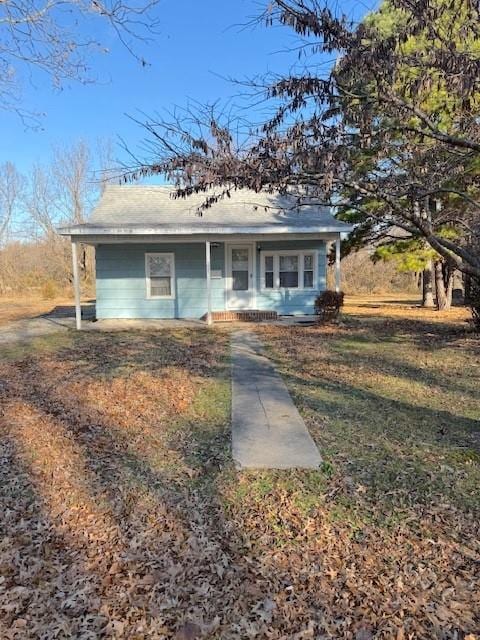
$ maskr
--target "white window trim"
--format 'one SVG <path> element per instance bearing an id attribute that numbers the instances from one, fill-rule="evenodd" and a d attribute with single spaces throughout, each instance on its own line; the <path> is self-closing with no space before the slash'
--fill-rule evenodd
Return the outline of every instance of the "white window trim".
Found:
<path id="1" fill-rule="evenodd" d="M 261 290 L 266 292 L 273 291 L 315 291 L 318 287 L 318 250 L 266 250 L 260 252 L 261 281 L 260 284 Z M 299 287 L 280 287 L 279 280 L 280 280 L 279 271 L 279 255 L 296 255 L 299 259 L 299 268 L 298 272 L 299 282 Z M 313 255 L 313 287 L 304 287 L 304 255 Z M 273 288 L 267 288 L 265 285 L 265 257 L 273 257 Z"/>
<path id="2" fill-rule="evenodd" d="M 175 299 L 175 254 L 172 252 L 149 252 L 145 254 L 145 267 L 146 289 L 146 299 L 152 300 L 156 300 L 160 299 L 167 300 Z M 164 296 L 155 296 L 151 295 L 150 268 L 149 257 L 156 256 L 168 257 L 170 260 L 171 272 L 170 276 L 171 282 L 171 294 Z"/>

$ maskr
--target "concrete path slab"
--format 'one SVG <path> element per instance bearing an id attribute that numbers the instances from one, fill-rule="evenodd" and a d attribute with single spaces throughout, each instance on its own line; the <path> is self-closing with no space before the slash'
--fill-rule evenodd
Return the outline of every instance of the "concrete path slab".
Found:
<path id="1" fill-rule="evenodd" d="M 232 454 L 236 465 L 241 468 L 318 468 L 321 463 L 321 456 L 289 394 L 286 386 L 268 358 L 262 354 L 262 344 L 255 334 L 249 331 L 238 331 L 232 335 Z"/>
<path id="2" fill-rule="evenodd" d="M 75 330 L 75 318 L 69 317 L 56 317 L 48 315 L 35 318 L 18 320 L 0 327 L 0 346 L 20 342 L 27 342 L 36 338 L 51 335 L 60 331 Z M 82 331 L 103 332 L 137 331 L 144 330 L 153 331 L 166 329 L 185 328 L 206 328 L 206 323 L 201 320 L 105 320 L 94 321 L 88 319 L 82 321 Z"/>
<path id="3" fill-rule="evenodd" d="M 44 317 L 38 317 L 29 319 L 21 319 L 0 327 L 0 345 L 29 341 L 36 338 L 53 334 L 58 332 L 68 330 L 70 323 L 74 327 L 74 322 L 67 318 L 55 320 Z"/>

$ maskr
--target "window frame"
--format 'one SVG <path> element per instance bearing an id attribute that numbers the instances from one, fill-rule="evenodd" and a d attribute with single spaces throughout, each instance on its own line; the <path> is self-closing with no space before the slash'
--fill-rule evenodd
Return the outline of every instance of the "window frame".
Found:
<path id="1" fill-rule="evenodd" d="M 261 289 L 264 289 L 268 291 L 275 289 L 276 281 L 275 261 L 275 257 L 268 253 L 263 254 L 263 251 L 261 257 Z M 272 276 L 272 287 L 266 287 L 266 274 L 271 272 Z M 267 270 L 266 267 L 266 258 L 271 256 L 272 260 L 272 268 Z"/>
<path id="2" fill-rule="evenodd" d="M 145 270 L 146 292 L 146 299 L 151 300 L 172 300 L 176 298 L 175 291 L 175 254 L 172 252 L 145 252 Z M 170 261 L 170 287 L 171 291 L 170 295 L 151 295 L 151 284 L 150 263 L 149 258 L 153 256 L 156 257 L 160 256 L 163 257 L 168 257 Z"/>
<path id="3" fill-rule="evenodd" d="M 260 253 L 260 262 L 261 278 L 260 287 L 262 292 L 281 291 L 306 291 L 310 292 L 318 289 L 318 251 L 314 249 L 309 250 L 305 249 L 298 250 L 296 249 L 290 249 L 286 250 L 262 250 Z M 299 287 L 280 287 L 280 268 L 279 270 L 280 258 L 282 255 L 294 255 L 298 256 L 298 275 Z M 313 255 L 313 287 L 304 287 L 304 255 Z M 269 288 L 265 286 L 265 257 L 273 257 L 273 287 Z"/>

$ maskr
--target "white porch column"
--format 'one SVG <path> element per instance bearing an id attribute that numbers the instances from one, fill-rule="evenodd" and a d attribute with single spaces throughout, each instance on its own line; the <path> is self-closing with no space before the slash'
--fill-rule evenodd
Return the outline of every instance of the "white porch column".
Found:
<path id="1" fill-rule="evenodd" d="M 340 256 L 340 252 L 341 240 L 339 235 L 335 242 L 335 291 L 338 293 L 341 289 L 341 279 Z"/>
<path id="2" fill-rule="evenodd" d="M 210 325 L 212 324 L 212 314 L 211 291 L 211 246 L 210 241 L 207 240 L 205 243 L 206 255 L 206 275 L 207 297 L 207 324 Z"/>
<path id="3" fill-rule="evenodd" d="M 72 265 L 74 294 L 75 304 L 75 309 L 76 329 L 79 330 L 81 329 L 81 312 L 80 289 L 80 285 L 78 265 L 77 244 L 75 241 L 72 241 Z"/>
<path id="4" fill-rule="evenodd" d="M 257 310 L 257 241 L 254 241 L 253 246 L 252 270 L 253 287 L 253 309 Z"/>

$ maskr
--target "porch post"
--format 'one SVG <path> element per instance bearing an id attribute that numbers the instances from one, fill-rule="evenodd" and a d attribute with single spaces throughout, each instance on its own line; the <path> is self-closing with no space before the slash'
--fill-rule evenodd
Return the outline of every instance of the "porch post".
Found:
<path id="1" fill-rule="evenodd" d="M 340 247 L 341 245 L 340 234 L 335 241 L 335 289 L 337 293 L 341 291 L 341 279 L 340 258 Z"/>
<path id="2" fill-rule="evenodd" d="M 76 329 L 79 330 L 81 329 L 81 312 L 80 289 L 79 272 L 78 267 L 77 244 L 75 241 L 72 241 L 72 261 L 73 283 L 74 290 L 75 308 Z"/>
<path id="3" fill-rule="evenodd" d="M 253 308 L 257 311 L 257 241 L 254 241 L 253 246 L 252 270 L 253 286 Z"/>
<path id="4" fill-rule="evenodd" d="M 206 275 L 207 297 L 207 324 L 212 325 L 211 285 L 211 251 L 210 242 L 208 239 L 205 243 L 206 255 Z"/>

